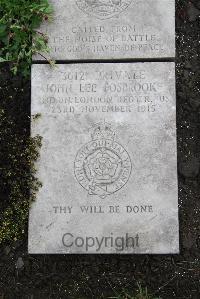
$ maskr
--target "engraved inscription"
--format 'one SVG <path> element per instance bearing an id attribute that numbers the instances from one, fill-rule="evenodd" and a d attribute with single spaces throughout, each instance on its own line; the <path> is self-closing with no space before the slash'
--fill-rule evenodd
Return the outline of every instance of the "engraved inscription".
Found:
<path id="1" fill-rule="evenodd" d="M 105 19 L 112 18 L 113 16 L 117 15 L 127 9 L 130 4 L 131 4 L 132 0 L 77 0 L 76 3 L 79 9 L 86 13 L 96 17 L 100 19 Z"/>
<path id="2" fill-rule="evenodd" d="M 170 103 L 170 94 L 164 90 L 164 83 L 160 81 L 149 79 L 149 74 L 145 69 L 138 70 L 134 69 L 128 71 L 124 70 L 116 71 L 104 71 L 100 69 L 92 72 L 88 70 L 79 72 L 75 71 L 60 72 L 57 74 L 62 76 L 59 82 L 52 81 L 51 83 L 44 84 L 44 88 L 46 92 L 44 96 L 40 98 L 40 102 L 46 110 L 53 114 L 88 114 L 102 113 L 106 114 L 111 113 L 118 114 L 122 113 L 129 114 L 133 112 L 136 112 L 141 114 L 154 113 L 158 112 Z"/>
<path id="3" fill-rule="evenodd" d="M 105 60 L 121 59 L 168 58 L 175 57 L 174 0 L 76 0 L 51 0 L 54 10 L 52 23 L 42 24 L 40 32 L 48 36 L 48 44 L 50 51 L 50 57 L 54 60 L 77 60 L 81 61 L 88 60 Z M 44 60 L 45 53 L 39 53 L 33 56 L 35 60 Z"/>
<path id="4" fill-rule="evenodd" d="M 90 195 L 98 195 L 99 197 L 104 198 L 109 195 L 116 192 L 122 188 L 128 181 L 131 173 L 132 165 L 130 157 L 128 153 L 119 143 L 115 141 L 115 134 L 112 130 L 110 125 L 106 123 L 97 124 L 92 135 L 92 141 L 83 146 L 78 152 L 74 164 L 74 169 L 76 178 L 81 186 L 87 190 Z"/>

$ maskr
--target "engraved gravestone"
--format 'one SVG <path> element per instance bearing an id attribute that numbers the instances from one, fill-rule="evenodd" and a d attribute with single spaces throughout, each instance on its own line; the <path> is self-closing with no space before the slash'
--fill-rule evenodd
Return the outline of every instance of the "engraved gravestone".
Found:
<path id="1" fill-rule="evenodd" d="M 43 185 L 30 211 L 29 234 L 29 253 L 122 253 L 179 253 L 178 230 L 178 213 L 176 141 L 175 76 L 173 62 L 152 62 L 150 63 L 103 63 L 60 65 L 53 69 L 48 65 L 32 65 L 32 115 L 40 113 L 40 117 L 32 120 L 32 137 L 38 134 L 43 137 L 41 155 L 37 164 L 38 176 Z"/>
<path id="2" fill-rule="evenodd" d="M 52 23 L 43 24 L 40 30 L 48 35 L 49 39 L 49 45 L 51 49 L 50 56 L 56 60 L 82 60 L 121 59 L 144 58 L 171 58 L 175 57 L 175 0 L 58 0 L 50 0 L 54 9 L 54 18 Z M 35 60 L 42 60 L 45 58 L 40 55 L 34 57 Z"/>

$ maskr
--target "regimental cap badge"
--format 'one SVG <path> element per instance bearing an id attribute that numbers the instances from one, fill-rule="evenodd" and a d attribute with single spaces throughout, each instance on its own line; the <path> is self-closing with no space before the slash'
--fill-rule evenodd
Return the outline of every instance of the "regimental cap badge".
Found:
<path id="1" fill-rule="evenodd" d="M 111 18 L 127 9 L 130 4 L 131 4 L 132 0 L 76 0 L 76 3 L 79 9 L 83 11 L 100 19 L 106 19 Z"/>
<path id="2" fill-rule="evenodd" d="M 94 125 L 91 136 L 93 140 L 83 145 L 78 151 L 74 163 L 74 170 L 75 176 L 78 182 L 82 187 L 88 191 L 88 195 L 96 195 L 103 199 L 112 194 L 118 191 L 125 186 L 128 181 L 131 174 L 132 168 L 132 164 L 131 159 L 127 151 L 122 145 L 115 141 L 115 133 L 110 124 L 104 122 Z"/>

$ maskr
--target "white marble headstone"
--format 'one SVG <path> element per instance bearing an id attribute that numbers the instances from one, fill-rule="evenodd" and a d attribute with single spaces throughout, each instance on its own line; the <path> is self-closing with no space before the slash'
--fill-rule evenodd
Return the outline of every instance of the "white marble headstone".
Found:
<path id="1" fill-rule="evenodd" d="M 32 120 L 32 136 L 39 135 L 43 137 L 41 155 L 37 165 L 39 178 L 43 185 L 38 194 L 37 199 L 33 204 L 30 212 L 29 235 L 29 253 L 119 253 L 123 254 L 132 253 L 178 253 L 179 249 L 176 140 L 176 116 L 174 63 L 154 63 L 102 63 L 57 65 L 56 69 L 46 65 L 32 65 L 32 115 L 39 113 L 40 117 Z"/>
<path id="2" fill-rule="evenodd" d="M 52 5 L 54 10 L 53 23 L 45 22 L 39 31 L 47 34 L 49 38 L 49 45 L 51 49 L 50 57 L 56 60 L 85 60 L 117 59 L 162 58 L 175 58 L 175 0 L 58 0 L 51 0 Z M 33 58 L 36 60 L 44 60 L 42 56 L 38 55 Z"/>

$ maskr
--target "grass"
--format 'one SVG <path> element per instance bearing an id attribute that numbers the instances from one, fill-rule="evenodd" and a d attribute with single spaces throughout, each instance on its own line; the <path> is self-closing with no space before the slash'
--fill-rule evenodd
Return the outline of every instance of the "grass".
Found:
<path id="1" fill-rule="evenodd" d="M 41 145 L 41 137 L 38 136 L 34 138 L 30 138 L 30 126 L 28 86 L 24 88 L 26 81 L 14 76 L 7 77 L 7 73 L 0 70 L 0 75 L 2 79 L 0 83 L 0 166 L 0 243 L 11 242 L 22 239 L 26 231 L 28 219 L 29 207 L 31 201 L 35 200 L 37 192 L 41 185 L 35 176 L 36 175 L 35 162 L 39 155 L 39 149 Z M 12 77 L 12 81 L 8 79 Z M 37 117 L 36 119 L 32 121 L 37 121 Z"/>
<path id="2" fill-rule="evenodd" d="M 148 291 L 147 287 L 143 288 L 140 284 L 138 284 L 138 288 L 136 292 L 132 293 L 126 290 L 123 290 L 120 294 L 113 297 L 109 297 L 109 299 L 162 299 L 159 297 L 155 297 L 148 293 Z"/>

